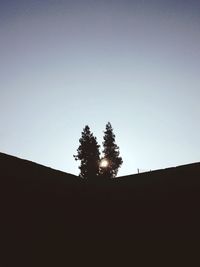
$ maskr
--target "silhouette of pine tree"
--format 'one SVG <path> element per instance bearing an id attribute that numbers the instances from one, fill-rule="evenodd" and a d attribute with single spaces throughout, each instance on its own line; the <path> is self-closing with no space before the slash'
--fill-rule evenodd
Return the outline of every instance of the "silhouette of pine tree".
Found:
<path id="1" fill-rule="evenodd" d="M 122 158 L 118 155 L 120 154 L 119 149 L 115 142 L 115 135 L 114 135 L 112 126 L 110 122 L 108 122 L 106 126 L 106 129 L 104 133 L 103 152 L 104 155 L 102 160 L 106 160 L 108 163 L 106 167 L 100 167 L 100 173 L 102 177 L 111 178 L 113 178 L 117 176 L 118 170 L 121 166 L 123 162 Z"/>
<path id="2" fill-rule="evenodd" d="M 88 125 L 87 124 L 83 130 L 82 135 L 82 136 L 79 141 L 80 142 L 80 146 L 77 150 L 77 155 L 74 155 L 75 160 L 80 160 L 81 162 L 80 167 L 79 165 L 80 173 L 79 177 L 90 180 L 98 176 L 99 174 L 99 164 L 100 156 L 99 147 L 100 147 L 97 142 L 96 137 L 93 136 Z"/>

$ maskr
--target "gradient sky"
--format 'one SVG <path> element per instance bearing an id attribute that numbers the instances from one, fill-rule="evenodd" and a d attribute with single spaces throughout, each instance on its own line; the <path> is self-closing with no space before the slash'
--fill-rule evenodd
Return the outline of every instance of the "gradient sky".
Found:
<path id="1" fill-rule="evenodd" d="M 78 164 L 73 157 L 79 144 L 79 140 L 83 127 L 88 124 L 101 145 L 105 126 L 109 120 L 112 124 L 124 163 L 118 175 L 133 174 L 139 168 L 143 170 L 157 169 L 200 161 L 200 1 L 156 0 L 130 1 L 126 0 L 86 1 L 64 0 L 34 1 L 24 0 L 0 0 L 0 151 L 71 173 L 78 174 Z"/>

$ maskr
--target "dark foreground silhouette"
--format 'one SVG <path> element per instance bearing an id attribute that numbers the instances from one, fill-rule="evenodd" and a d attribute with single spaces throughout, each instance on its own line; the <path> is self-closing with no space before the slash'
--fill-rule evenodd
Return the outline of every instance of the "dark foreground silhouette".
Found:
<path id="1" fill-rule="evenodd" d="M 168 260 L 171 266 L 177 266 L 186 261 L 185 256 L 190 252 L 198 251 L 200 237 L 199 233 L 200 225 L 199 213 L 200 201 L 200 163 L 188 165 L 118 178 L 111 180 L 95 181 L 89 184 L 76 176 L 58 171 L 27 161 L 0 153 L 0 167 L 1 229 L 2 256 L 0 260 L 0 266 L 86 266 L 90 265 L 95 266 L 115 266 L 116 262 L 125 267 L 128 261 L 136 264 L 136 259 L 149 265 L 151 261 L 160 259 L 160 266 L 165 265 Z M 192 260 L 197 260 L 194 255 L 189 257 L 189 263 L 192 264 Z"/>

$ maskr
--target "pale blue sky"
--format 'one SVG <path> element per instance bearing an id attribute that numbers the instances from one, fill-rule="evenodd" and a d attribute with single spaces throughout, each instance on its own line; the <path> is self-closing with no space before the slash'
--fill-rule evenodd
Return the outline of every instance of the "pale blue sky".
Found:
<path id="1" fill-rule="evenodd" d="M 199 122 L 200 112 L 200 1 L 166 1 L 162 0 L 136 1 L 121 0 L 111 1 L 41 1 L 22 1 L 0 1 L 0 151 L 78 175 L 78 166 L 73 157 L 79 144 L 79 140 L 83 127 L 88 124 L 101 145 L 103 138 L 103 131 L 108 120 L 112 123 L 124 163 L 118 175 L 135 173 L 138 168 L 146 170 L 162 168 L 200 161 L 200 126 Z"/>

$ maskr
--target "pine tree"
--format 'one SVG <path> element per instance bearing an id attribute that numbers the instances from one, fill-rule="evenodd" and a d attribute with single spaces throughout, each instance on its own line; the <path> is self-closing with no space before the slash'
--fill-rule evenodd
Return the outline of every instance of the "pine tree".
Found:
<path id="1" fill-rule="evenodd" d="M 106 126 L 106 129 L 104 133 L 103 152 L 104 155 L 102 161 L 101 159 L 101 163 L 103 161 L 108 164 L 103 164 L 106 166 L 102 166 L 102 164 L 100 164 L 100 170 L 101 176 L 108 178 L 113 178 L 117 176 L 118 170 L 122 164 L 123 163 L 122 158 L 118 155 L 120 154 L 119 149 L 115 142 L 115 136 L 113 132 L 113 129 L 110 122 L 108 122 Z"/>
<path id="2" fill-rule="evenodd" d="M 99 146 L 96 139 L 91 132 L 89 126 L 86 125 L 84 129 L 83 128 L 82 136 L 79 141 L 80 143 L 79 147 L 77 150 L 77 155 L 74 155 L 75 160 L 80 160 L 81 162 L 80 167 L 79 165 L 80 173 L 79 177 L 90 180 L 98 176 L 99 174 L 99 163 L 100 157 Z"/>

